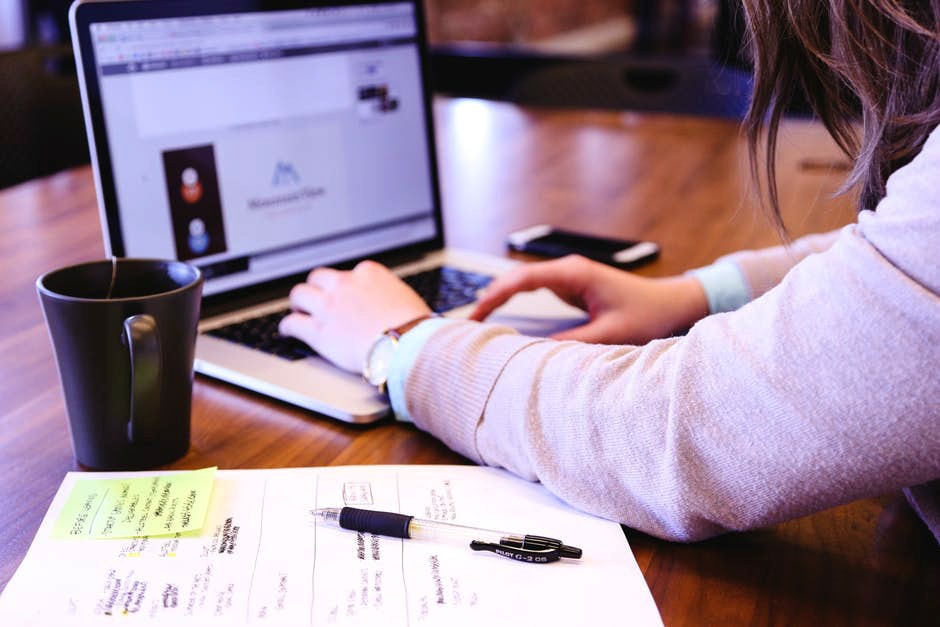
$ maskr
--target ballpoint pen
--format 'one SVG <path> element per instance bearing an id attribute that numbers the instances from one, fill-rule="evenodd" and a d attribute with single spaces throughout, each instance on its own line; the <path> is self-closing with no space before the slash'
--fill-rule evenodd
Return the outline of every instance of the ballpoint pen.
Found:
<path id="1" fill-rule="evenodd" d="M 580 559 L 582 555 L 581 549 L 563 544 L 560 540 L 541 536 L 500 532 L 435 521 L 419 519 L 409 515 L 347 507 L 310 510 L 317 521 L 333 524 L 345 529 L 398 538 L 440 541 L 449 540 L 468 541 L 471 549 L 478 551 L 488 551 L 523 562 L 536 563 L 549 563 L 564 558 Z"/>

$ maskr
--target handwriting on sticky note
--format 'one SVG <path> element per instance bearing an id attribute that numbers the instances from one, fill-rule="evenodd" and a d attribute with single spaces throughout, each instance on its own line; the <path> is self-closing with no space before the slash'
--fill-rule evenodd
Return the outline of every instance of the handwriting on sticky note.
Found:
<path id="1" fill-rule="evenodd" d="M 121 538 L 168 535 L 199 530 L 203 526 L 214 483 L 216 467 L 201 470 L 137 477 L 109 479 L 84 479 L 77 481 L 52 531 L 52 538 Z"/>

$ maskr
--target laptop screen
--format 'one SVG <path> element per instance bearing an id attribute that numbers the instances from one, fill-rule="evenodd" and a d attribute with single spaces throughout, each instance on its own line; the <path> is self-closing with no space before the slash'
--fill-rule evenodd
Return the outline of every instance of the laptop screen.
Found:
<path id="1" fill-rule="evenodd" d="M 110 250 L 117 255 L 187 259 L 204 269 L 207 279 L 203 293 L 209 295 L 305 271 L 314 266 L 359 258 L 438 237 L 439 221 L 422 70 L 419 22 L 413 2 L 388 3 L 174 16 L 132 16 L 125 7 L 119 17 L 77 24 L 86 29 L 94 62 L 82 55 L 86 82 L 94 72 L 103 131 L 95 134 L 102 187 L 111 186 L 114 207 L 105 207 Z M 226 3 L 197 2 L 184 4 L 219 7 Z"/>

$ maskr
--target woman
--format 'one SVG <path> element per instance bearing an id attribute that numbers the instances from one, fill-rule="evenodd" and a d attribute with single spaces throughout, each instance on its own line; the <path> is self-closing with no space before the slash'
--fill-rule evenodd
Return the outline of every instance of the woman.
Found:
<path id="1" fill-rule="evenodd" d="M 640 278 L 577 257 L 524 266 L 495 281 L 468 322 L 427 318 L 427 305 L 383 267 L 367 261 L 349 273 L 317 268 L 290 296 L 296 312 L 282 321 L 281 332 L 301 338 L 344 369 L 359 372 L 377 333 L 407 322 L 388 380 L 391 401 L 399 419 L 410 419 L 471 459 L 538 481 L 575 506 L 660 537 L 688 541 L 727 531 L 767 525 L 849 501 L 902 488 L 940 540 L 940 262 L 940 96 L 940 0 L 745 0 L 755 68 L 755 90 L 746 123 L 756 179 L 762 160 L 768 174 L 769 215 L 782 230 L 773 176 L 775 136 L 783 108 L 799 88 L 855 166 L 846 186 L 859 192 L 859 221 L 837 232 L 797 240 L 790 247 L 738 253 L 688 275 L 657 280 Z M 515 292 L 544 286 L 587 310 L 590 321 L 551 340 L 520 336 L 506 328 L 478 322 Z M 683 337 L 668 337 L 674 330 L 692 327 Z M 766 131 L 766 152 L 761 160 L 759 146 Z"/>

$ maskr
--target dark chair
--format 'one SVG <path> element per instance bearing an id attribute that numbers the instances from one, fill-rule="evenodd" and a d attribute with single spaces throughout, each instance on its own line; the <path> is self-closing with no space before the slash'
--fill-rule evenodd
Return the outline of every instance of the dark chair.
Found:
<path id="1" fill-rule="evenodd" d="M 0 189 L 24 181 L 88 162 L 89 155 L 79 90 L 71 48 L 67 46 L 34 47 L 12 52 L 0 53 Z"/>

